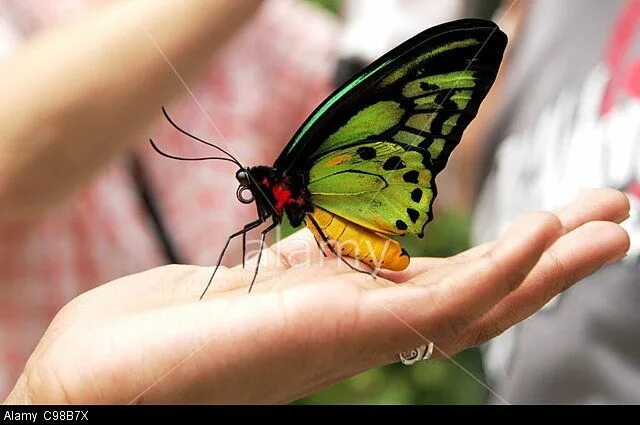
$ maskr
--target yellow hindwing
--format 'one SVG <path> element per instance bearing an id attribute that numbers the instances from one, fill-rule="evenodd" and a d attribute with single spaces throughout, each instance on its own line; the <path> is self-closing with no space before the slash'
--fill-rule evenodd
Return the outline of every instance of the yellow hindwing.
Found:
<path id="1" fill-rule="evenodd" d="M 406 251 L 402 248 L 398 242 L 383 235 L 372 231 L 359 225 L 316 206 L 311 215 L 335 251 L 341 256 L 357 259 L 368 264 L 372 267 L 396 271 L 404 270 L 409 264 L 410 258 Z M 309 218 L 305 218 L 306 224 L 322 247 L 326 247 L 325 241 L 313 222 Z"/>

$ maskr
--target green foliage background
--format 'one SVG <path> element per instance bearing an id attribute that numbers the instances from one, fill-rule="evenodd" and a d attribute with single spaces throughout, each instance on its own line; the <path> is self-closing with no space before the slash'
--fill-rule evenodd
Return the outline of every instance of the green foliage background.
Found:
<path id="1" fill-rule="evenodd" d="M 398 363 L 370 370 L 327 389 L 297 401 L 298 404 L 347 404 L 351 403 L 366 404 L 480 404 L 486 401 L 487 391 L 481 382 L 485 382 L 479 351 L 473 348 L 458 355 L 452 360 L 427 361 L 410 367 L 406 367 Z M 461 252 L 469 247 L 469 217 L 455 212 L 436 213 L 434 221 L 430 225 L 424 240 L 403 238 L 403 244 L 413 256 L 429 256 L 442 257 Z M 333 13 L 338 13 L 341 0 L 306 0 Z M 282 235 L 287 235 L 293 230 L 284 226 Z"/>

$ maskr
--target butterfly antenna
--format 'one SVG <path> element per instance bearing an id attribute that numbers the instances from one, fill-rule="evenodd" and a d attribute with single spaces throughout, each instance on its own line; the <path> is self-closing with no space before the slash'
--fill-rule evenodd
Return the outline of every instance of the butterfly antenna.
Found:
<path id="1" fill-rule="evenodd" d="M 181 157 L 169 154 L 161 150 L 155 143 L 152 139 L 149 139 L 151 145 L 154 150 L 160 155 L 171 159 L 183 161 L 193 161 L 216 160 L 221 160 L 231 162 L 237 165 L 237 162 L 231 159 L 224 157 Z"/>
<path id="2" fill-rule="evenodd" d="M 241 168 L 244 168 L 236 158 L 224 149 L 210 142 L 208 142 L 196 136 L 191 134 L 176 124 L 169 115 L 164 106 L 163 105 L 162 110 L 164 115 L 167 120 L 175 129 L 189 137 L 197 141 L 206 145 L 214 148 L 226 155 L 236 164 Z"/>

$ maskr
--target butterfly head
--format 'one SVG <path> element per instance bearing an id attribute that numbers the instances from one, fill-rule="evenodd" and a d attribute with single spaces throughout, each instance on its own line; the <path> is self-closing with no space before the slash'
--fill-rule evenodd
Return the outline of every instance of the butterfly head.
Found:
<path id="1" fill-rule="evenodd" d="M 236 194 L 238 200 L 244 204 L 250 204 L 255 202 L 258 209 L 259 217 L 264 218 L 270 216 L 280 217 L 282 214 L 282 208 L 276 208 L 278 202 L 274 193 L 274 188 L 280 180 L 278 173 L 271 167 L 261 166 L 254 167 L 240 168 L 236 173 L 236 179 L 238 182 L 238 186 Z"/>
<path id="2" fill-rule="evenodd" d="M 236 173 L 236 178 L 239 184 L 236 194 L 237 198 L 241 203 L 245 204 L 249 204 L 254 202 L 255 198 L 254 191 L 252 188 L 252 182 L 249 175 L 249 169 L 240 168 Z"/>

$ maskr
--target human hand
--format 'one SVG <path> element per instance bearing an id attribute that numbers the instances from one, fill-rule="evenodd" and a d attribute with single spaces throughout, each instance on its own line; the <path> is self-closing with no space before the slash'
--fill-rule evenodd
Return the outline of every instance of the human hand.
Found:
<path id="1" fill-rule="evenodd" d="M 319 251 L 310 262 L 295 259 L 302 243 L 315 245 L 306 229 L 269 248 L 252 293 L 246 293 L 254 268 L 221 268 L 204 301 L 197 300 L 213 269 L 193 266 L 166 266 L 118 279 L 79 296 L 60 311 L 30 358 L 7 403 L 281 403 L 291 401 L 370 368 L 397 361 L 397 353 L 433 341 L 436 347 L 434 357 L 450 356 L 462 350 L 487 341 L 535 312 L 554 296 L 606 264 L 623 257 L 629 246 L 628 234 L 617 224 L 628 217 L 629 203 L 625 196 L 615 190 L 601 189 L 588 192 L 557 213 L 542 212 L 529 214 L 514 221 L 500 239 L 449 258 L 413 258 L 410 268 L 402 272 L 381 274 L 378 280 L 350 270 L 333 257 L 322 259 Z"/>

